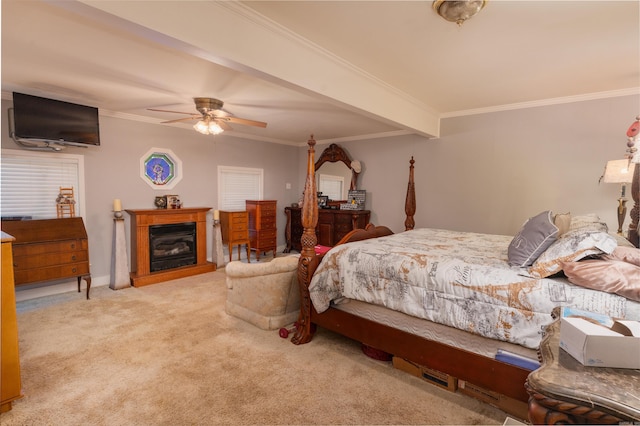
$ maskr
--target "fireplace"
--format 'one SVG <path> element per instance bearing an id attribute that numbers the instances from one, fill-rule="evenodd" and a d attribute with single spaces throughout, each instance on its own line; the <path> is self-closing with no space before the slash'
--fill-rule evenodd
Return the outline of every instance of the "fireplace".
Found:
<path id="1" fill-rule="evenodd" d="M 131 270 L 130 277 L 132 285 L 137 287 L 207 272 L 215 271 L 217 267 L 214 263 L 207 261 L 207 232 L 206 215 L 210 208 L 182 208 L 179 209 L 125 210 L 131 216 Z"/>
<path id="2" fill-rule="evenodd" d="M 196 264 L 196 226 L 195 222 L 177 224 L 155 225 L 149 227 L 150 272 L 154 272 L 169 269 Z"/>

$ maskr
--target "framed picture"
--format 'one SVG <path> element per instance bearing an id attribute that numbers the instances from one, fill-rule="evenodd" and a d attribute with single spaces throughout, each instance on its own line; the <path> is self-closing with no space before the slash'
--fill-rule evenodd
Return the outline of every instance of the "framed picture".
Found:
<path id="1" fill-rule="evenodd" d="M 358 210 L 359 209 L 364 209 L 365 205 L 366 197 L 366 190 L 349 190 L 348 193 L 348 203 L 357 205 Z"/>
<path id="2" fill-rule="evenodd" d="M 329 197 L 327 196 L 318 196 L 317 198 L 319 207 L 325 207 L 328 205 L 328 201 Z"/>
<path id="3" fill-rule="evenodd" d="M 167 208 L 172 209 L 180 208 L 180 200 L 178 195 L 166 195 L 167 203 Z"/>
<path id="4" fill-rule="evenodd" d="M 167 197 L 165 196 L 156 196 L 154 201 L 154 205 L 159 209 L 166 209 L 167 207 Z"/>

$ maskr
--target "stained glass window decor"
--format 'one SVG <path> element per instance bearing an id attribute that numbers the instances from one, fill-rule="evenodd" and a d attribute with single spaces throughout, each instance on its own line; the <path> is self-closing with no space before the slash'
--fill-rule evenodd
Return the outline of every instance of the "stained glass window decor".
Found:
<path id="1" fill-rule="evenodd" d="M 152 148 L 140 158 L 141 168 L 141 178 L 146 181 L 149 185 L 155 189 L 172 189 L 182 178 L 182 164 L 178 157 L 170 150 L 158 148 Z"/>

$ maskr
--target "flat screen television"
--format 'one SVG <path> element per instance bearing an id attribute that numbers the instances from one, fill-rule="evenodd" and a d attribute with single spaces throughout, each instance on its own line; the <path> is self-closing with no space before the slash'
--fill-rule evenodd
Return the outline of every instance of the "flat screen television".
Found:
<path id="1" fill-rule="evenodd" d="M 20 139 L 47 141 L 75 145 L 100 145 L 98 108 L 14 92 L 13 97 L 13 138 Z"/>

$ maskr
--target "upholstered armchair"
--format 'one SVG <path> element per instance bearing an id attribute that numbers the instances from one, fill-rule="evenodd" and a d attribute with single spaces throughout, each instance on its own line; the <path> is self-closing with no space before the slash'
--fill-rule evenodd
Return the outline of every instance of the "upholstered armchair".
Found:
<path id="1" fill-rule="evenodd" d="M 226 312 L 230 315 L 240 318 L 262 329 L 269 330 L 277 329 L 286 325 L 294 323 L 298 319 L 300 303 L 297 275 L 298 255 L 282 257 L 276 257 L 269 262 L 257 263 L 245 263 L 238 261 L 229 262 L 225 268 L 227 289 Z"/>

